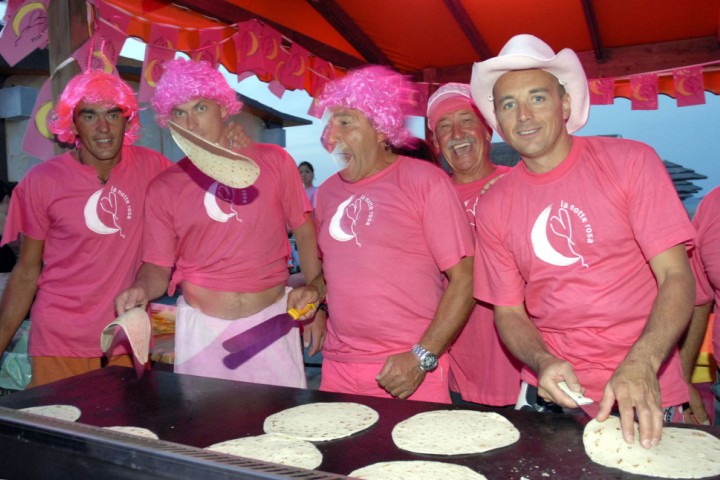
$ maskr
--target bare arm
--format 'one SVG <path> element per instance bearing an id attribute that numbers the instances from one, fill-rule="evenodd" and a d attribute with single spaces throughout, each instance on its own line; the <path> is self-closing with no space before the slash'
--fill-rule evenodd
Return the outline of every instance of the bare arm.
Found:
<path id="1" fill-rule="evenodd" d="M 44 247 L 44 241 L 23 237 L 20 249 L 20 255 L 17 263 L 14 267 L 3 295 L 0 313 L 0 356 L 5 351 L 19 327 L 27 316 L 37 291 L 37 283 L 42 267 L 42 258 Z"/>
<path id="2" fill-rule="evenodd" d="M 692 383 L 692 376 L 703 341 L 705 337 L 712 304 L 712 302 L 707 304 L 695 307 L 687 330 L 684 336 L 679 343 L 679 352 L 684 376 L 689 388 L 690 396 L 690 410 L 683 410 L 686 423 L 693 423 L 700 424 L 709 421 L 709 416 L 706 410 L 704 402 L 698 391 Z"/>
<path id="3" fill-rule="evenodd" d="M 695 282 L 689 264 L 684 245 L 680 244 L 668 249 L 650 260 L 650 265 L 658 283 L 658 293 L 643 332 L 614 373 L 605 389 L 597 419 L 602 422 L 609 416 L 613 403 L 617 401 L 621 419 L 621 424 L 625 441 L 631 444 L 634 440 L 634 416 L 637 415 L 641 445 L 646 448 L 657 445 L 661 437 L 663 424 L 660 390 L 657 374 L 661 366 L 675 346 L 685 330 L 692 312 L 695 296 Z"/>
<path id="4" fill-rule="evenodd" d="M 440 356 L 452 342 L 464 326 L 471 311 L 476 303 L 472 295 L 473 257 L 466 257 L 445 272 L 449 281 L 448 285 L 440 300 L 435 316 L 418 343 L 429 351 Z M 377 377 L 378 383 L 392 395 L 398 398 L 407 398 L 417 389 L 424 379 L 426 373 L 420 369 L 417 357 L 411 352 L 409 346 L 407 352 L 390 356 L 386 361 Z"/>
<path id="5" fill-rule="evenodd" d="M 151 300 L 158 298 L 166 293 L 171 273 L 171 268 L 164 267 L 149 263 L 143 263 L 136 276 L 135 281 L 132 286 L 118 295 L 115 300 L 115 307 L 118 314 L 122 314 L 126 311 L 139 306 L 145 308 Z"/>

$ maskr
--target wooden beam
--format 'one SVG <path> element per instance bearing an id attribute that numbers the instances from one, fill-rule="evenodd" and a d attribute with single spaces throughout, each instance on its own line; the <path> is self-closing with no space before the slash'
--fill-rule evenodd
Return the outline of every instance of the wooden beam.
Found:
<path id="1" fill-rule="evenodd" d="M 395 67 L 391 61 L 377 46 L 374 42 L 352 19 L 334 0 L 306 0 L 310 5 L 337 31 L 371 64 L 380 64 Z"/>
<path id="2" fill-rule="evenodd" d="M 204 0 L 200 2 L 196 0 L 173 0 L 172 3 L 182 6 L 190 10 L 216 19 L 223 23 L 232 24 L 252 19 L 256 19 L 271 26 L 290 40 L 306 49 L 311 53 L 331 63 L 337 67 L 348 69 L 366 64 L 363 59 L 358 58 L 305 35 L 295 31 L 227 1 L 221 0 Z"/>
<path id="3" fill-rule="evenodd" d="M 446 6 L 470 42 L 474 50 L 478 55 L 481 60 L 490 59 L 493 55 L 484 39 L 471 20 L 466 10 L 460 0 L 443 0 Z"/>
<path id="4" fill-rule="evenodd" d="M 584 12 L 586 22 L 593 47 L 593 49 L 597 62 L 602 63 L 606 60 L 605 51 L 604 53 L 599 27 L 592 3 L 592 0 L 581 0 Z"/>
<path id="5" fill-rule="evenodd" d="M 87 6 L 85 0 L 68 0 L 66 1 L 53 1 L 48 3 L 49 42 L 48 46 L 49 60 L 49 73 L 54 74 L 52 84 L 53 98 L 57 98 L 72 77 L 81 72 L 77 63 L 73 62 L 58 70 L 59 65 L 67 59 L 89 38 L 87 20 Z"/>

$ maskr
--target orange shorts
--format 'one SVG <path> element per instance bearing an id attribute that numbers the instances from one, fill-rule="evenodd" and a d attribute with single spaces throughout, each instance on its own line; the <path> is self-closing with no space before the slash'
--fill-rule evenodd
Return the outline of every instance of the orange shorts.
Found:
<path id="1" fill-rule="evenodd" d="M 35 387 L 102 368 L 104 365 L 101 363 L 106 357 L 94 357 L 90 358 L 78 357 L 54 357 L 30 356 L 32 376 L 30 383 L 27 388 Z M 107 366 L 116 366 L 133 367 L 132 355 L 126 354 L 107 358 Z"/>

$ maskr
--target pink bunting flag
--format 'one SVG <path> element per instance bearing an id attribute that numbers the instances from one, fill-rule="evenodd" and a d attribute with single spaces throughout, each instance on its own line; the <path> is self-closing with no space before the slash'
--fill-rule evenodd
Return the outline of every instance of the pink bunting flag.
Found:
<path id="1" fill-rule="evenodd" d="M 112 73 L 117 75 L 116 65 L 123 45 L 127 38 L 127 34 L 116 29 L 110 24 L 100 21 L 98 24 L 98 28 L 94 35 L 72 54 L 82 71 L 95 70 L 101 70 L 107 73 Z"/>
<path id="2" fill-rule="evenodd" d="M 313 100 L 311 104 L 307 113 L 307 114 L 316 118 L 322 118 L 324 112 L 319 108 L 319 103 L 317 99 L 318 98 L 313 98 Z"/>
<path id="3" fill-rule="evenodd" d="M 128 11 L 123 10 L 112 4 L 107 3 L 105 0 L 99 0 L 97 3 L 97 11 L 100 23 L 101 24 L 99 28 L 102 30 L 103 26 L 113 28 L 120 33 L 127 37 L 127 32 L 131 17 Z"/>
<path id="4" fill-rule="evenodd" d="M 429 83 L 423 82 L 413 83 L 414 89 L 408 93 L 406 108 L 406 114 L 413 116 L 425 117 L 427 110 L 427 105 L 429 93 Z"/>
<path id="5" fill-rule="evenodd" d="M 631 97 L 631 110 L 658 110 L 658 75 L 654 73 L 638 75 L 630 77 Z"/>
<path id="6" fill-rule="evenodd" d="M 676 101 L 678 107 L 706 104 L 705 93 L 702 66 L 692 66 L 673 70 L 673 77 Z"/>
<path id="7" fill-rule="evenodd" d="M 138 99 L 141 102 L 149 102 L 154 92 L 155 87 L 163 72 L 163 64 L 167 61 L 171 60 L 175 57 L 179 33 L 179 29 L 170 25 L 158 24 L 152 23 L 150 33 L 149 41 L 146 50 L 140 84 Z"/>
<path id="8" fill-rule="evenodd" d="M 0 36 L 0 53 L 10 67 L 15 65 L 37 48 L 44 49 L 48 43 L 48 19 L 47 6 L 50 0 L 9 0 L 6 9 L 5 24 Z"/>
<path id="9" fill-rule="evenodd" d="M 263 66 L 264 62 L 260 42 L 262 38 L 263 26 L 259 21 L 253 19 L 248 21 L 236 24 L 238 31 L 233 37 L 235 45 L 238 77 L 238 81 L 240 81 L 248 76 L 248 71 L 251 75 L 264 73 Z"/>
<path id="10" fill-rule="evenodd" d="M 276 71 L 278 63 L 283 59 L 283 54 L 286 54 L 282 47 L 282 35 L 273 28 L 267 25 L 263 25 L 262 37 L 260 43 L 260 47 L 262 58 L 262 72 L 270 74 L 275 78 L 277 78 L 277 73 Z"/>
<path id="11" fill-rule="evenodd" d="M 310 87 L 309 92 L 311 96 L 315 97 L 322 93 L 325 84 L 329 81 L 335 79 L 335 71 L 333 65 L 329 62 L 318 57 L 312 57 L 310 72 Z"/>
<path id="12" fill-rule="evenodd" d="M 49 130 L 47 124 L 48 119 L 54 106 L 52 92 L 52 76 L 45 81 L 40 90 L 37 98 L 23 138 L 22 147 L 23 151 L 33 156 L 42 160 L 47 160 L 55 156 L 55 149 L 54 135 Z"/>
<path id="13" fill-rule="evenodd" d="M 205 61 L 209 63 L 214 67 L 218 66 L 221 57 L 224 37 L 224 27 L 210 28 L 199 30 L 199 37 L 198 48 L 190 53 L 190 57 L 195 61 Z"/>
<path id="14" fill-rule="evenodd" d="M 279 72 L 278 79 L 286 88 L 296 90 L 304 88 L 304 84 L 308 73 L 309 53 L 305 48 L 293 43 L 290 49 L 287 59 L 283 64 Z"/>
<path id="15" fill-rule="evenodd" d="M 589 79 L 588 84 L 590 95 L 590 105 L 613 105 L 615 94 L 614 96 L 615 78 L 600 78 L 596 79 Z"/>

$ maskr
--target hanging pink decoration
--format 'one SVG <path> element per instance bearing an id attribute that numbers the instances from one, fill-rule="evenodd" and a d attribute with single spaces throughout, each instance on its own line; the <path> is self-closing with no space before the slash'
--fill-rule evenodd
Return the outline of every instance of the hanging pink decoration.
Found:
<path id="1" fill-rule="evenodd" d="M 680 107 L 704 104 L 706 103 L 702 66 L 692 66 L 673 70 L 673 77 L 677 106 Z"/>
<path id="2" fill-rule="evenodd" d="M 50 0 L 9 0 L 6 9 L 6 13 L 4 18 L 5 24 L 0 36 L 0 53 L 11 68 L 37 48 L 44 49 L 48 43 L 48 18 L 47 7 Z"/>
<path id="3" fill-rule="evenodd" d="M 658 110 L 658 75 L 655 73 L 636 75 L 630 77 L 631 97 L 631 110 Z"/>
<path id="4" fill-rule="evenodd" d="M 612 105 L 614 102 L 614 98 L 615 78 L 598 78 L 588 80 L 588 86 L 590 94 L 590 105 Z"/>
<path id="5" fill-rule="evenodd" d="M 141 78 L 138 99 L 141 102 L 149 102 L 153 94 L 157 82 L 162 75 L 163 71 L 163 64 L 175 57 L 179 33 L 179 29 L 173 26 L 153 23 L 151 27 L 149 41 L 146 49 Z"/>

